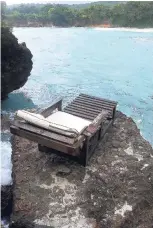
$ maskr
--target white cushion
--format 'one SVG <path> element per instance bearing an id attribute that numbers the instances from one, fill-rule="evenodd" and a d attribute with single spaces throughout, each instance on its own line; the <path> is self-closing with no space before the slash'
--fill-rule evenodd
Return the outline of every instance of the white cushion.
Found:
<path id="1" fill-rule="evenodd" d="M 64 112 L 58 111 L 54 113 L 53 114 L 46 118 L 51 124 L 51 126 L 56 127 L 62 130 L 75 129 L 73 130 L 79 133 L 77 134 L 81 134 L 86 127 L 88 127 L 91 122 L 87 120 L 81 118 Z"/>
<path id="2" fill-rule="evenodd" d="M 19 110 L 18 112 L 17 110 L 17 116 L 25 120 L 30 123 L 43 128 L 71 137 L 76 137 L 82 133 L 86 127 L 88 127 L 91 122 L 89 121 L 64 112 L 58 111 L 53 113 L 53 114 L 46 118 L 39 114 L 31 113 L 27 111 L 23 110 Z"/>

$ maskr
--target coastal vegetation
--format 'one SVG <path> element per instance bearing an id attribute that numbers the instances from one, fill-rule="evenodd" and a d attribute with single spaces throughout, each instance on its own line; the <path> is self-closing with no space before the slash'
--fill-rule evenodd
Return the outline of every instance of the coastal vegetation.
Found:
<path id="1" fill-rule="evenodd" d="M 78 27 L 91 26 L 99 26 L 124 27 L 141 27 L 139 28 L 148 27 L 153 27 L 153 2 L 137 2 L 139 1 L 134 2 L 130 1 L 131 2 L 102 2 L 86 4 L 75 5 L 45 4 L 23 4 L 12 6 L 7 7 L 6 12 L 6 19 L 8 23 L 12 26 L 39 26 L 50 26 L 69 27 L 74 26 Z"/>

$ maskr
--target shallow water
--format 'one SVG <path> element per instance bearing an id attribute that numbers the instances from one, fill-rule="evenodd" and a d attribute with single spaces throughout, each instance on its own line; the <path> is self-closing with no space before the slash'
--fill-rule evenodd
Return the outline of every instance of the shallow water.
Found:
<path id="1" fill-rule="evenodd" d="M 61 96 L 64 100 L 64 105 L 81 92 L 103 97 L 118 101 L 118 109 L 134 119 L 141 131 L 144 137 L 153 145 L 153 66 L 153 29 L 120 29 L 84 28 L 14 28 L 14 33 L 18 38 L 20 42 L 26 42 L 27 46 L 31 51 L 33 55 L 33 69 L 28 81 L 24 87 L 17 91 L 9 95 L 9 99 L 2 104 L 2 111 L 7 112 L 14 113 L 15 110 L 38 107 L 44 107 L 49 105 Z"/>

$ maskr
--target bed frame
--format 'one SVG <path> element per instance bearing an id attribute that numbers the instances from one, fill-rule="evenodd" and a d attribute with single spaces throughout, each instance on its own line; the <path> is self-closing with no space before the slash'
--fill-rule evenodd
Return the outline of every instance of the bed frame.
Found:
<path id="1" fill-rule="evenodd" d="M 57 109 L 64 112 L 71 114 L 75 116 L 83 118 L 92 122 L 85 130 L 77 139 L 77 141 L 70 137 L 69 137 L 37 127 L 24 121 L 18 119 L 14 121 L 10 127 L 11 133 L 38 143 L 39 151 L 56 153 L 62 155 L 67 155 L 76 159 L 84 166 L 86 166 L 98 143 L 103 137 L 113 123 L 115 116 L 117 102 L 88 95 L 84 94 L 81 94 L 76 98 L 62 110 L 62 100 L 57 101 L 56 103 L 41 112 L 41 113 L 45 118 L 51 115 L 54 110 Z"/>

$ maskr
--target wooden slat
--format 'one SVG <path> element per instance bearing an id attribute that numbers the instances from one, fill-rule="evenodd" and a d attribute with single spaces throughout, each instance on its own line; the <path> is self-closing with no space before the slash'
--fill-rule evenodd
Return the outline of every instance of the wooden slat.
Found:
<path id="1" fill-rule="evenodd" d="M 91 100 L 98 103 L 102 103 L 109 104 L 111 106 L 116 106 L 116 103 L 114 103 L 108 100 L 96 98 L 91 97 L 81 96 L 80 95 L 76 98 Z"/>
<path id="2" fill-rule="evenodd" d="M 51 106 L 41 112 L 41 116 L 42 114 L 45 118 L 49 116 L 49 114 L 50 116 L 52 112 L 53 112 L 57 107 L 60 112 L 62 109 L 62 99 L 61 99 L 55 103 Z"/>
<path id="3" fill-rule="evenodd" d="M 16 120 L 14 123 L 15 126 L 24 130 L 32 132 L 36 134 L 41 135 L 48 138 L 53 139 L 57 141 L 58 141 L 70 144 L 74 144 L 77 140 L 77 138 L 66 137 L 66 136 L 52 132 L 46 130 L 32 125 L 27 123 L 23 123 Z"/>
<path id="4" fill-rule="evenodd" d="M 74 100 L 71 104 L 71 105 L 76 104 L 77 105 L 81 105 L 85 107 L 96 109 L 102 110 L 103 109 L 113 110 L 113 107 L 108 106 L 108 107 L 104 105 L 101 104 L 101 105 L 95 103 L 91 103 L 84 101 L 80 101 Z"/>
<path id="5" fill-rule="evenodd" d="M 74 101 L 83 101 L 87 103 L 99 105 L 100 106 L 101 105 L 114 108 L 115 106 L 115 105 L 100 101 L 95 100 L 88 98 L 77 97 Z"/>
<path id="6" fill-rule="evenodd" d="M 68 154 L 75 155 L 79 152 L 77 152 L 79 149 L 80 143 L 78 143 L 78 142 L 73 145 L 70 145 L 62 143 L 61 142 L 49 139 L 41 135 L 38 135 L 34 133 L 20 129 L 17 127 L 12 125 L 10 128 L 12 134 L 14 134 L 27 139 L 38 143 L 42 145 L 44 145 L 50 148 L 63 152 Z"/>
<path id="7" fill-rule="evenodd" d="M 103 110 L 94 120 L 92 123 L 92 125 L 95 125 L 93 126 L 98 127 L 98 124 L 99 126 L 102 122 L 103 121 L 107 118 L 108 114 L 109 113 L 105 110 Z"/>
<path id="8" fill-rule="evenodd" d="M 93 118 L 88 116 L 84 114 L 81 114 L 77 112 L 71 111 L 64 111 L 67 113 L 80 117 L 87 120 L 93 121 L 94 120 L 94 116 Z"/>
<path id="9" fill-rule="evenodd" d="M 100 105 L 93 103 L 95 104 L 91 103 L 88 103 L 84 101 L 74 101 L 69 105 L 76 105 L 90 108 L 90 109 L 102 111 L 100 110 L 104 109 L 111 110 L 112 111 L 114 107 L 107 106 L 102 104 Z"/>
<path id="10" fill-rule="evenodd" d="M 80 114 L 84 114 L 90 117 L 94 117 L 98 115 L 100 112 L 90 112 L 87 110 L 85 109 L 87 108 L 82 109 L 71 107 L 67 107 L 63 110 L 66 111 L 70 111 L 80 113 Z"/>
<path id="11" fill-rule="evenodd" d="M 75 111 L 79 111 L 83 109 L 79 108 L 79 106 L 76 106 L 76 108 L 74 110 L 72 105 L 72 109 L 71 106 L 67 106 L 66 108 L 65 106 L 64 112 L 66 112 L 73 111 L 71 112 Z M 104 109 L 103 110 L 107 110 L 108 112 L 108 116 L 106 117 L 112 117 L 113 111 L 114 110 L 110 110 Z M 92 111 L 92 114 L 96 115 L 100 114 L 102 110 L 98 110 L 100 111 L 97 110 L 96 111 Z M 81 106 L 86 110 L 87 110 L 87 107 L 85 107 Z M 88 113 L 90 114 L 90 110 Z"/>
<path id="12" fill-rule="evenodd" d="M 101 123 L 105 121 L 108 115 L 108 112 L 105 110 L 103 110 L 93 121 L 88 127 L 86 130 L 87 133 L 89 133 L 93 134 L 97 131 L 101 124 Z"/>
<path id="13" fill-rule="evenodd" d="M 78 105 L 74 104 L 69 104 L 68 107 L 67 105 L 63 111 L 66 112 L 73 111 L 73 107 L 77 107 L 75 108 L 76 112 L 79 108 L 79 110 L 83 108 L 84 109 L 88 110 L 88 106 L 84 105 L 83 107 L 82 105 L 80 106 L 77 104 Z M 92 108 L 92 113 L 94 113 L 98 115 L 103 109 L 98 109 L 100 110 L 96 109 L 94 112 Z M 113 110 L 104 109 L 104 110 L 108 110 L 108 117 L 112 117 Z M 72 107 L 72 110 L 69 109 Z M 90 111 L 90 108 L 89 109 Z"/>
<path id="14" fill-rule="evenodd" d="M 114 104 L 115 105 L 117 105 L 117 103 L 118 102 L 107 99 L 97 97 L 85 94 L 80 94 L 79 97 L 83 97 L 92 98 L 96 100 L 99 100 L 103 101 Z"/>
<path id="15" fill-rule="evenodd" d="M 66 110 L 70 108 L 70 109 L 79 110 L 84 110 L 84 109 L 88 111 L 90 112 L 88 113 L 93 113 L 97 114 L 101 112 L 103 110 L 101 109 L 94 109 L 91 107 L 86 107 L 86 108 L 82 105 L 78 105 L 71 103 L 73 104 L 71 104 L 67 106 L 66 106 L 64 110 L 66 109 Z"/>
<path id="16" fill-rule="evenodd" d="M 65 108 L 70 107 L 80 107 L 84 109 L 85 108 L 87 108 L 91 110 L 95 110 L 99 112 L 101 112 L 102 108 L 103 107 L 97 107 L 93 108 L 93 106 L 86 104 L 85 104 L 81 102 L 82 103 L 75 101 L 71 102 L 73 103 L 68 104 Z"/>

